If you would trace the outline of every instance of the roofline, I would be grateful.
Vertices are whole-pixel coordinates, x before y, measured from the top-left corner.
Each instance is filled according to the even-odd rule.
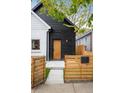
[[[70,25],[77,26],[75,25],[67,18],[65,18],[65,22],[66,20]]]
[[[83,38],[93,32],[92,31],[91,29],[90,31],[89,31],[85,33],[81,36],[78,38],[75,39],[78,40],[82,38]]]
[[[38,7],[43,6],[43,5],[40,1],[38,4],[35,4],[37,5],[32,8],[32,11],[36,11]],[[69,24],[74,25],[68,18],[64,18],[64,21],[67,21]]]
[[[40,2],[36,4],[32,9],[34,11],[39,7],[44,5]]]
[[[30,12],[41,22],[46,26],[47,26],[48,29],[51,29],[51,27],[43,20],[33,11]]]
[[[34,10],[41,4],[40,0],[33,8],[32,6],[32,10]]]

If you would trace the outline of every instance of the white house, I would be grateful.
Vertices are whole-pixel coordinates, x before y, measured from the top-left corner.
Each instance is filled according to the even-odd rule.
[[[31,55],[34,56],[46,56],[46,53],[47,49],[46,50],[47,46],[47,30],[48,32],[51,27],[46,23],[36,14],[32,11],[31,12],[31,45],[32,43],[31,48]]]

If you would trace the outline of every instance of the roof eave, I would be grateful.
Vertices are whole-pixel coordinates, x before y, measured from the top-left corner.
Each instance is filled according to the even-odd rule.
[[[33,14],[38,20],[39,18],[39,21],[43,23],[48,29],[51,29],[51,27],[43,20],[33,11],[30,12]]]

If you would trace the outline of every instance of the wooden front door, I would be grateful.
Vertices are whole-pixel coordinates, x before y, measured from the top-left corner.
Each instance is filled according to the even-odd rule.
[[[53,43],[53,60],[60,60],[61,58],[61,40],[54,40]]]

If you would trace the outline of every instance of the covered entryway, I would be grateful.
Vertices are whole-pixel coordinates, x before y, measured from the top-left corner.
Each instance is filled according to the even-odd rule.
[[[53,60],[60,60],[61,58],[61,40],[54,40],[53,43]]]
[[[59,31],[58,32],[52,29],[52,31],[51,29],[47,35],[47,55],[48,55],[47,57],[46,55],[47,61],[58,61],[62,60],[60,61],[64,60],[64,55],[74,55],[75,53],[75,34],[68,31],[64,32],[65,31],[63,30],[62,30],[63,32]],[[68,34],[72,33],[71,34],[73,35],[68,36]]]

